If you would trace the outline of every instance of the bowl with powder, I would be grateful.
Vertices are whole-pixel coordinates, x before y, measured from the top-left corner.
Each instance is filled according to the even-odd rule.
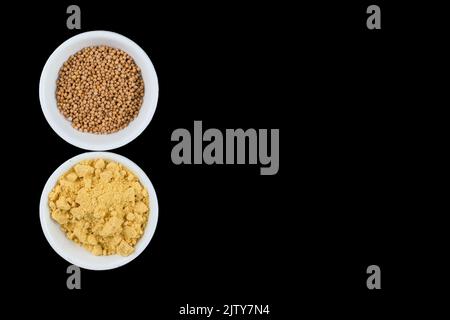
[[[105,31],[92,31],[79,34],[67,40],[54,51],[45,64],[40,78],[39,91],[40,104],[45,117],[54,131],[68,143],[84,149],[98,151],[108,150],[120,147],[130,142],[142,133],[150,122],[156,109],[159,89],[157,76],[153,65],[147,54],[133,41],[116,33]]]
[[[54,250],[62,257],[69,262],[83,268],[93,270],[104,270],[116,268],[133,260],[147,247],[155,231],[158,218],[158,204],[155,190],[146,174],[134,163],[125,157],[110,152],[89,152],[77,156],[66,161],[50,176],[43,190],[40,201],[40,220],[44,235]]]

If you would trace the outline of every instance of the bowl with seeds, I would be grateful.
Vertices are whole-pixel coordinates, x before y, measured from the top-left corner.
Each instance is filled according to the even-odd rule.
[[[156,109],[159,89],[157,76],[153,64],[144,50],[131,40],[117,33],[106,31],[92,31],[79,34],[65,41],[51,54],[44,67],[40,78],[39,91],[40,104],[45,117],[52,129],[63,139],[73,145],[84,149],[98,151],[114,149],[127,144],[141,134],[149,124]]]
[[[48,180],[43,189],[40,201],[40,221],[43,232],[51,247],[62,257],[69,262],[83,268],[93,270],[104,270],[116,268],[125,265],[141,254],[150,242],[155,232],[158,219],[158,203],[155,190],[147,175],[135,163],[124,157],[110,152],[88,152],[76,156],[68,160],[58,167]]]

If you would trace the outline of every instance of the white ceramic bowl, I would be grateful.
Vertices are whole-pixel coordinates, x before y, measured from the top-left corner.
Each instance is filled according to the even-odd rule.
[[[47,61],[43,69],[40,80],[39,89],[39,95],[41,107],[45,117],[52,128],[59,136],[72,145],[85,149],[99,151],[104,150],[108,150],[120,147],[135,139],[147,126],[150,122],[156,109],[158,97],[158,79],[153,64],[145,52],[135,43],[129,39],[119,34],[106,31],[92,31],[79,34],[67,40],[54,51]],[[105,45],[123,50],[133,58],[136,64],[140,67],[145,87],[144,99],[139,114],[127,127],[115,133],[103,135],[98,135],[90,133],[84,133],[74,129],[69,121],[65,119],[58,109],[55,95],[56,91],[56,83],[59,71],[64,62],[72,55],[83,48],[97,45]]]
[[[119,267],[133,260],[146,248],[153,236],[156,228],[158,217],[158,203],[155,189],[146,174],[134,163],[128,159],[120,155],[108,152],[88,152],[76,156],[68,160],[61,165],[56,170],[50,177],[44,187],[40,201],[40,220],[44,235],[52,247],[59,255],[70,263],[86,269],[95,270],[105,270]],[[77,163],[83,160],[99,158],[112,160],[122,164],[136,175],[140,181],[147,190],[149,194],[149,219],[143,235],[136,245],[135,250],[131,255],[124,257],[118,255],[106,256],[96,256],[91,253],[79,245],[68,239],[58,223],[51,218],[50,211],[48,204],[48,196],[60,177]]]

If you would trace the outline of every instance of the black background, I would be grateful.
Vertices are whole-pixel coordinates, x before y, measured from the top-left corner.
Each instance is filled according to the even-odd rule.
[[[167,7],[130,1],[94,3],[81,1],[82,30],[78,31],[66,29],[66,3],[12,6],[3,14],[12,20],[8,27],[5,68],[11,68],[6,95],[13,97],[5,108],[5,116],[12,110],[15,134],[7,140],[8,152],[14,155],[6,168],[14,179],[11,188],[20,188],[21,193],[14,192],[4,201],[13,202],[7,233],[8,262],[12,296],[27,301],[43,296],[48,303],[66,305],[81,313],[90,310],[115,314],[140,313],[164,319],[175,319],[179,306],[186,304],[271,304],[272,319],[288,319],[312,310],[318,317],[324,314],[343,314],[360,318],[381,314],[425,280],[417,276],[411,285],[411,265],[418,263],[416,253],[424,249],[414,236],[417,217],[414,213],[422,206],[418,192],[417,159],[412,151],[421,138],[420,112],[411,106],[422,99],[415,77],[425,58],[419,51],[432,42],[423,25],[411,23],[415,19],[408,7],[376,1],[382,7],[382,30],[366,30],[367,2],[336,1],[293,6],[276,2],[244,6],[236,3],[200,4],[171,4]],[[41,112],[38,96],[39,77],[46,60],[56,47],[74,34],[91,30],[107,30],[117,32],[135,41],[148,53],[158,74],[160,93],[157,110],[148,128],[134,142],[113,151],[129,158],[147,172],[157,192],[160,210],[157,230],[149,246],[136,260],[118,269],[98,272],[82,270],[82,290],[67,290],[66,284],[68,264],[51,249],[41,231],[38,208],[41,191],[48,177],[63,161],[84,151],[66,143],[52,131]],[[203,120],[203,128],[280,128],[280,170],[275,176],[259,176],[259,166],[174,166],[170,159],[172,131],[178,128],[193,129],[193,120]],[[382,272],[382,291],[369,291],[366,287],[366,267],[372,264],[380,265]],[[20,225],[20,234],[15,233],[13,225]]]

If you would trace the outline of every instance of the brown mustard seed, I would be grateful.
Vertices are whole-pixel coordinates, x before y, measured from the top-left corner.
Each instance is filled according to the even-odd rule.
[[[137,116],[142,105],[144,94],[144,84],[140,70],[132,58],[124,51],[106,46],[85,47],[73,55],[64,63],[59,72],[57,83],[56,96],[58,108],[67,120],[71,121],[73,127],[79,131],[100,134],[109,134],[123,129]]]

